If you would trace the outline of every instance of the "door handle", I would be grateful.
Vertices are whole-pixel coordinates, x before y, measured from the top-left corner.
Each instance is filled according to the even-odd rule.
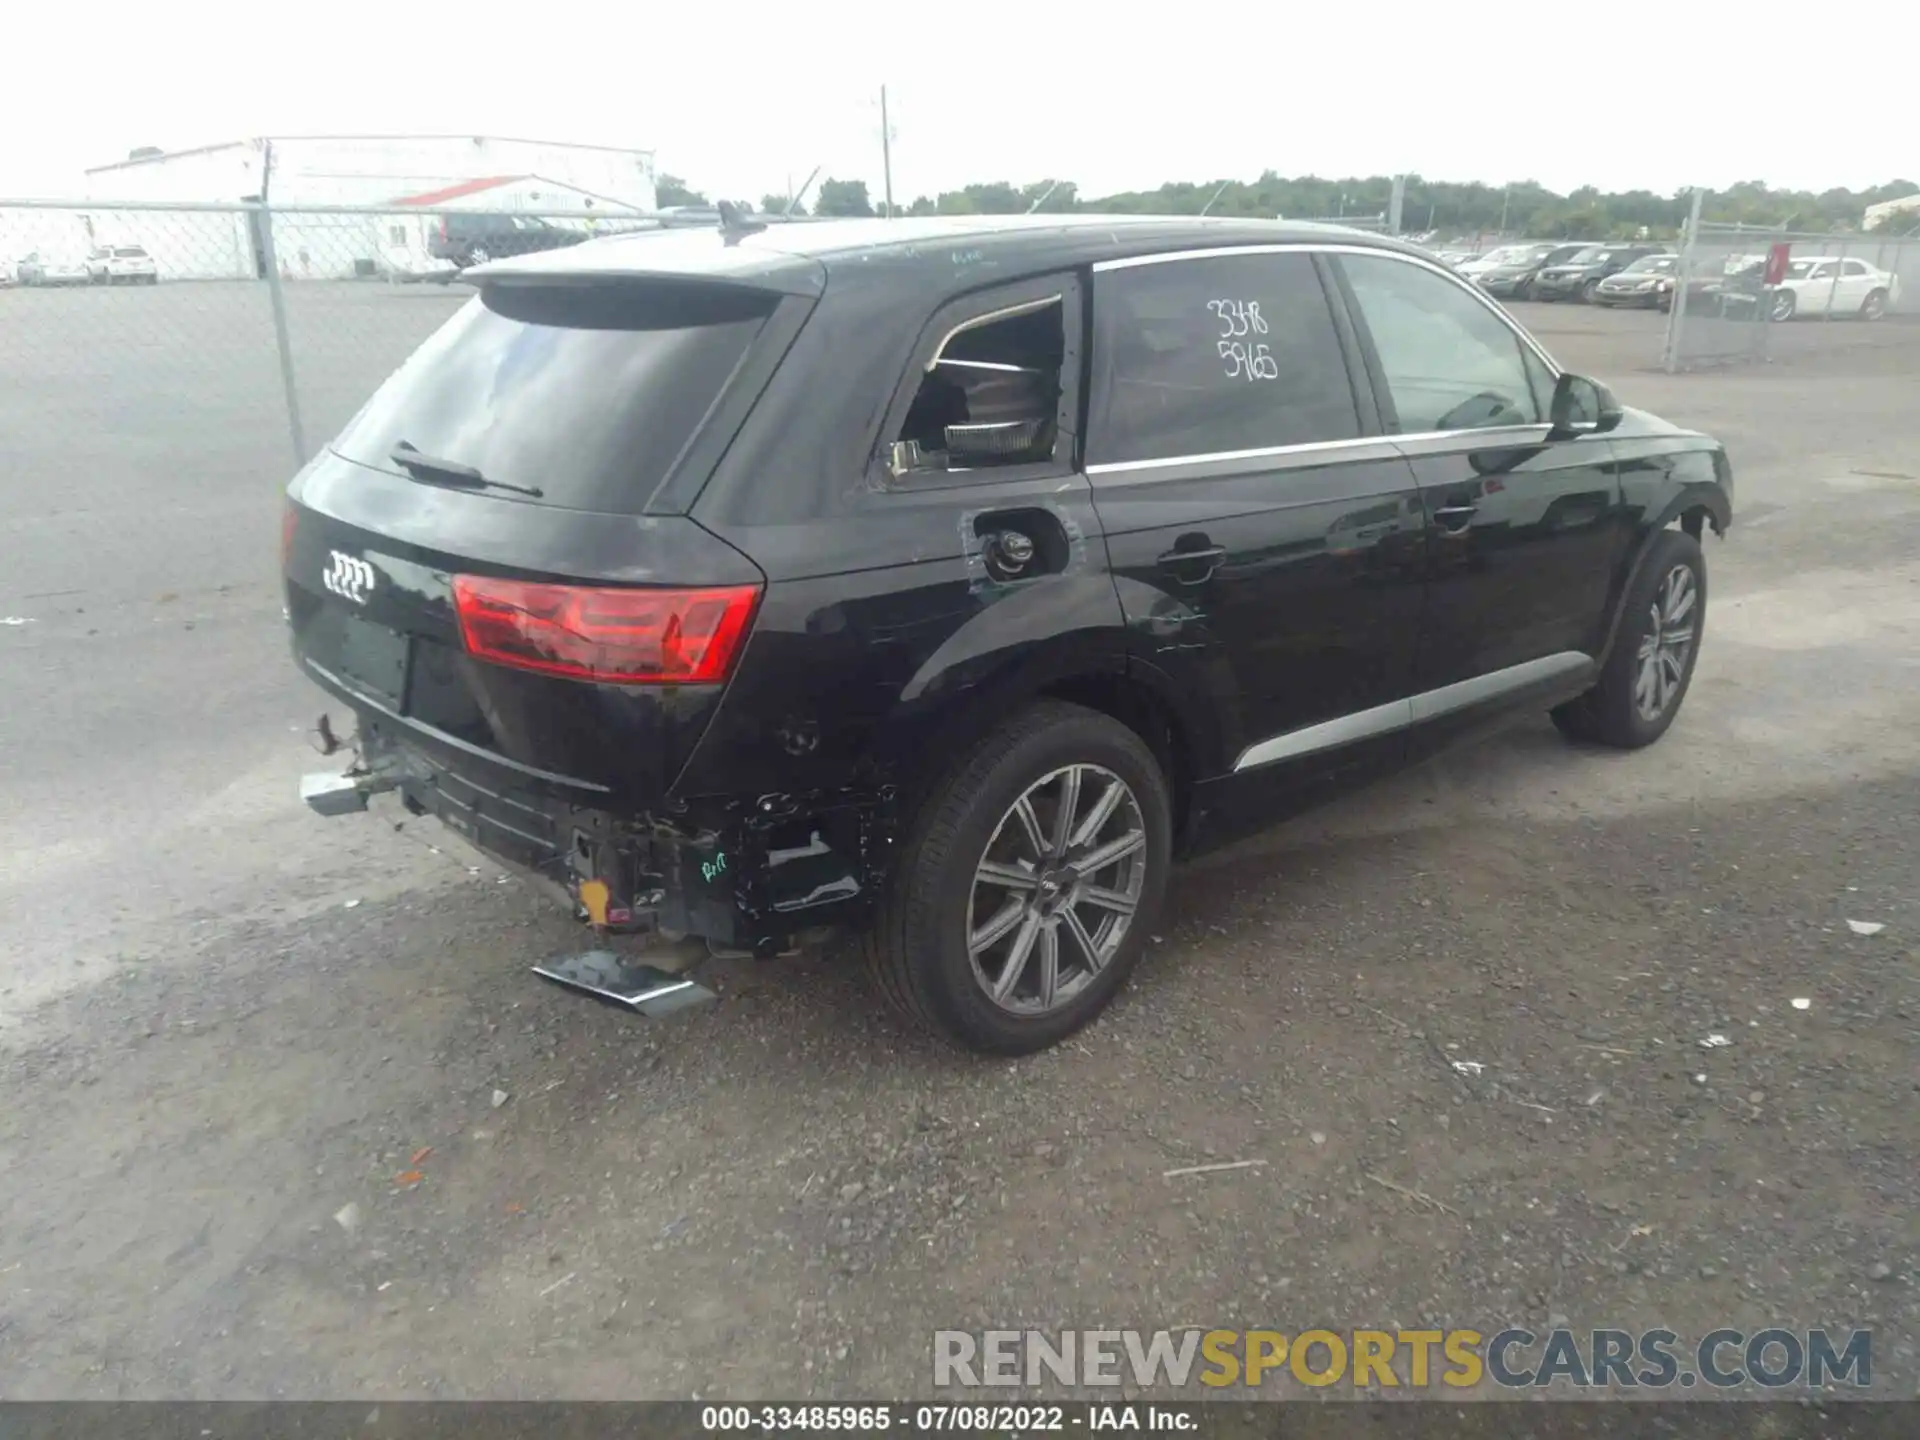
[[[1193,549],[1177,549],[1164,553],[1157,558],[1162,569],[1169,571],[1180,584],[1201,585],[1210,580],[1219,563],[1227,555],[1224,547],[1213,546]],[[1205,567],[1196,573],[1196,567]]]
[[[1216,562],[1225,557],[1225,548],[1216,546],[1210,548],[1170,551],[1158,556],[1159,564],[1170,566],[1182,564],[1187,562],[1206,561]]]

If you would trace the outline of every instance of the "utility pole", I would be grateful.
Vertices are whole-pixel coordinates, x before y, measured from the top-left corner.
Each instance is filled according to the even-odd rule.
[[[1511,184],[1503,192],[1503,200],[1500,227],[1501,238],[1505,238],[1507,232]]]
[[[884,216],[890,220],[894,214],[890,150],[892,135],[889,121],[886,85],[880,87],[881,136],[883,148]]]

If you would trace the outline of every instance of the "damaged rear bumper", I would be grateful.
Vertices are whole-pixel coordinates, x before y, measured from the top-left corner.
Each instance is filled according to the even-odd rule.
[[[580,918],[606,933],[701,937],[715,950],[770,957],[826,931],[864,921],[883,882],[893,846],[895,819],[893,791],[718,797],[680,804],[669,815],[625,814],[607,805],[583,804],[509,768],[461,755],[438,755],[388,721],[363,717],[347,769],[303,776],[301,797],[317,814],[336,816],[363,811],[372,796],[393,791],[411,814],[435,817],[490,857],[560,889]]]

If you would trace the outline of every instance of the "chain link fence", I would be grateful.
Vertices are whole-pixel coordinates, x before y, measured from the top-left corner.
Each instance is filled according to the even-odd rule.
[[[1692,226],[1679,247],[1681,262],[1666,332],[1665,367],[1670,372],[1878,345],[1889,342],[1880,325],[1920,325],[1920,235],[1811,233],[1738,225],[1703,223]],[[1910,337],[1904,333],[1890,338],[1905,343]]]
[[[339,431],[380,383],[473,293],[458,277],[468,264],[571,245],[602,234],[718,223],[704,212],[557,211],[211,205],[0,202],[0,444],[25,472],[52,477],[75,473],[95,448],[187,473],[213,468],[287,474]]]

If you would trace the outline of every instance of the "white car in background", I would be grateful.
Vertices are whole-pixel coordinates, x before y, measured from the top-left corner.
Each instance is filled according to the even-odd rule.
[[[1871,321],[1883,318],[1899,296],[1898,276],[1861,260],[1842,257],[1809,257],[1791,260],[1782,281],[1772,288],[1767,298],[1769,320],[1786,321],[1799,316],[1854,316]]]
[[[75,256],[35,250],[22,257],[15,272],[22,286],[55,286],[87,284],[91,278],[85,259]]]
[[[99,284],[157,284],[157,267],[148,252],[138,245],[97,246],[90,254],[86,262],[89,280]]]

